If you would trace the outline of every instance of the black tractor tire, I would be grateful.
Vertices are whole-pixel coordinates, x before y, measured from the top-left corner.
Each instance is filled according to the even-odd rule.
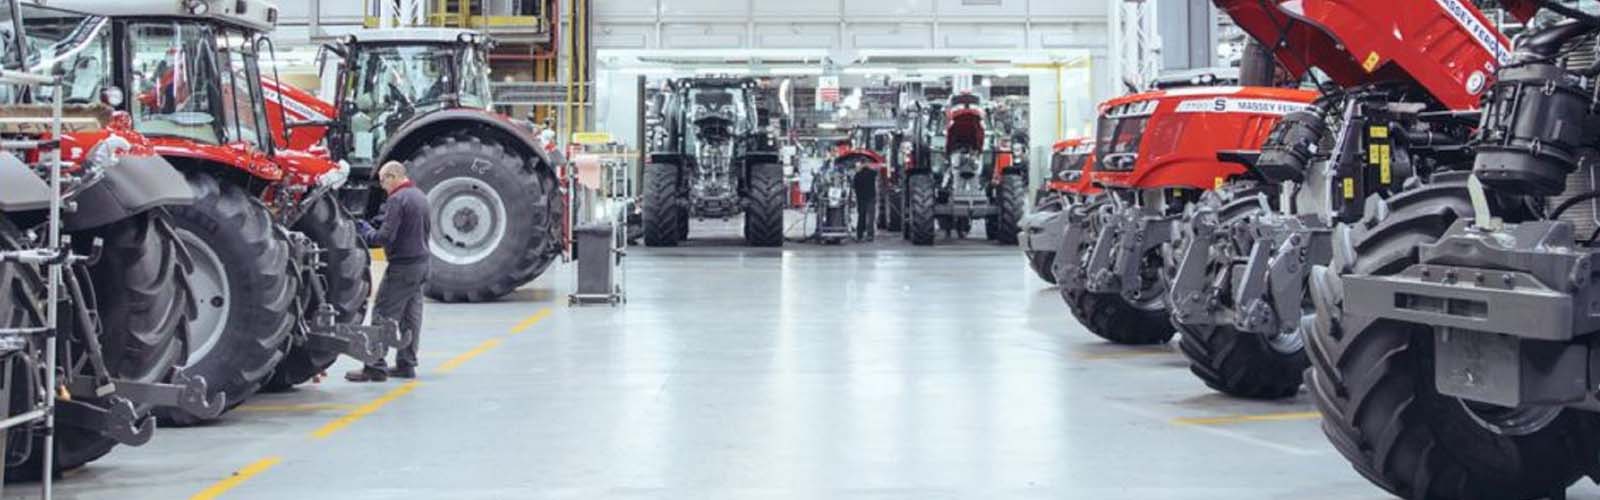
[[[103,359],[112,376],[127,380],[156,383],[169,381],[186,357],[189,321],[195,309],[187,279],[192,264],[164,209],[157,209],[74,236],[81,252],[89,252],[89,243],[98,236],[103,242],[101,258],[87,271],[93,286],[92,302],[78,307],[92,307],[98,314]],[[94,432],[58,422],[55,444],[55,470],[62,471],[80,467],[109,453],[118,442]],[[41,453],[34,453],[13,476],[36,478],[43,458]],[[92,404],[97,402],[91,395],[75,395]],[[44,445],[42,436],[35,441],[35,451]],[[150,407],[142,406],[138,410],[149,411]]]
[[[787,190],[784,180],[783,167],[778,164],[763,164],[752,165],[750,169],[743,220],[744,237],[748,245],[759,247],[777,247],[783,245],[784,235],[784,213],[787,202]]]
[[[907,233],[913,245],[924,246],[933,245],[937,230],[935,213],[936,191],[933,176],[928,174],[914,174],[907,178],[908,202]]]
[[[1296,332],[1293,337],[1274,339],[1264,335],[1239,331],[1231,325],[1188,325],[1174,321],[1182,335],[1178,346],[1190,363],[1190,370],[1210,388],[1231,396],[1254,399],[1280,399],[1297,395],[1309,362],[1304,349],[1304,328]],[[1253,191],[1242,191],[1220,208],[1217,214],[1220,234],[1231,239],[1230,250],[1234,254],[1212,257],[1225,263],[1248,258],[1254,241],[1236,237],[1254,232],[1233,230],[1266,214]],[[1233,265],[1212,268],[1213,272],[1231,272]],[[1231,279],[1208,276],[1206,280],[1221,279],[1227,283],[1234,283]]]
[[[338,322],[342,324],[360,324],[365,317],[367,303],[371,290],[370,254],[358,231],[353,217],[331,196],[324,196],[313,202],[291,229],[304,234],[320,247],[323,267],[318,274],[325,286],[325,297],[320,298],[336,310]],[[283,361],[277,367],[263,389],[269,391],[282,391],[310,380],[326,371],[338,358],[339,352],[308,348],[305,344],[292,344]],[[313,315],[320,303],[304,303],[304,315]]]
[[[189,172],[184,176],[198,197],[192,205],[169,208],[177,232],[195,266],[190,281],[200,313],[190,325],[191,342],[188,356],[181,372],[206,378],[211,398],[223,397],[230,410],[258,391],[284,355],[298,312],[294,310],[300,279],[292,272],[290,246],[277,229],[266,206],[237,186],[222,182],[207,173]],[[157,408],[156,413],[166,424],[184,426],[203,422],[199,417],[174,408]],[[209,292],[200,285],[207,273],[218,273],[226,279],[226,296]],[[215,328],[201,323],[208,320],[205,308],[215,308]]]
[[[1114,343],[1128,345],[1144,345],[1167,343],[1176,332],[1170,322],[1167,309],[1146,310],[1136,307],[1117,294],[1094,293],[1079,289],[1061,291],[1071,312],[1091,333]]]
[[[1001,181],[995,192],[999,212],[993,219],[993,225],[986,225],[986,231],[991,232],[994,240],[1004,245],[1017,245],[1020,229],[1019,222],[1026,212],[1027,198],[1027,179],[1019,172],[1008,172],[1001,175]]]
[[[553,171],[493,137],[471,135],[463,132],[434,137],[407,162],[410,177],[429,197],[432,224],[430,276],[425,287],[426,297],[445,302],[483,302],[497,299],[540,276],[562,252],[565,208]],[[477,214],[463,207],[447,214],[452,200],[471,199],[488,206],[495,213]],[[488,241],[452,237],[452,233],[471,232],[486,218],[490,220]]]
[[[903,231],[904,219],[904,212],[903,197],[899,189],[896,185],[891,184],[880,195],[880,199],[885,205],[884,229],[893,232],[898,232]]]
[[[1056,279],[1053,272],[1052,267],[1056,254],[1054,251],[1036,251],[1025,253],[1030,267],[1040,279],[1051,284],[1056,284]]]
[[[1392,275],[1417,262],[1419,245],[1436,241],[1453,221],[1472,214],[1463,182],[1414,189],[1390,199],[1386,217],[1369,216],[1351,226],[1341,226],[1335,234],[1335,258],[1330,266],[1311,276],[1317,312],[1307,344],[1312,363],[1309,386],[1321,414],[1323,432],[1355,469],[1370,481],[1399,497],[1441,499],[1491,498],[1518,499],[1545,497],[1562,491],[1600,464],[1600,442],[1596,414],[1564,409],[1543,427],[1514,435],[1494,432],[1477,422],[1461,400],[1438,393],[1434,382],[1433,329],[1426,325],[1379,319],[1360,331],[1344,330],[1338,311],[1343,299],[1341,275]],[[1347,231],[1351,244],[1341,247],[1339,231]]]
[[[672,164],[652,163],[644,167],[644,202],[642,208],[642,218],[645,245],[652,247],[665,247],[676,246],[686,235],[688,223],[687,212],[682,205],[683,197],[680,188],[680,167]]]
[[[1229,325],[1194,325],[1176,324],[1181,334],[1178,346],[1190,363],[1190,370],[1210,388],[1231,396],[1254,399],[1282,399],[1298,394],[1309,360],[1305,353],[1303,343],[1293,349],[1279,349],[1272,346],[1268,337],[1260,334],[1241,332]]]

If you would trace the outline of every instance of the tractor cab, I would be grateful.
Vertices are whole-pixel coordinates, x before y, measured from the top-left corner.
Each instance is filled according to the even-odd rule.
[[[372,168],[393,135],[416,118],[441,110],[467,108],[489,111],[492,107],[486,54],[492,46],[492,39],[471,30],[439,28],[409,28],[360,31],[348,36],[339,45],[327,47],[343,59],[338,77],[337,116],[343,126],[331,144],[337,157],[347,160],[357,169]]]

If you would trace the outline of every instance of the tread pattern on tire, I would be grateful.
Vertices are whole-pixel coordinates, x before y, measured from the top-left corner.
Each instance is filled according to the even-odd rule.
[[[1061,291],[1074,316],[1092,333],[1114,343],[1128,345],[1146,345],[1167,343],[1176,332],[1168,318],[1166,309],[1144,310],[1133,306],[1119,295],[1094,293],[1079,289]]]
[[[681,207],[681,195],[679,189],[679,167],[671,164],[653,163],[644,167],[644,203],[642,207],[642,218],[645,246],[664,247],[676,246],[683,236],[688,222]]]
[[[999,212],[994,218],[994,224],[990,226],[986,225],[986,232],[993,230],[993,239],[1003,245],[1017,245],[1020,230],[1019,223],[1026,209],[1027,187],[1027,180],[1021,172],[1008,171],[1001,175],[1001,181],[996,193]]]
[[[1360,474],[1391,493],[1408,498],[1536,498],[1560,491],[1600,465],[1596,415],[1568,409],[1542,430],[1524,436],[1505,436],[1492,433],[1473,422],[1459,401],[1437,393],[1433,383],[1432,332],[1429,327],[1380,319],[1361,331],[1343,331],[1338,312],[1342,299],[1339,274],[1385,275],[1400,271],[1417,260],[1418,245],[1435,241],[1455,219],[1472,214],[1464,183],[1456,182],[1407,191],[1387,201],[1387,217],[1376,217],[1371,209],[1367,218],[1336,230],[1334,263],[1313,273],[1312,289],[1318,312],[1307,341],[1313,367],[1308,371],[1313,397],[1323,417],[1322,431]]]
[[[508,222],[500,248],[473,265],[464,267],[451,265],[435,257],[432,263],[432,275],[425,288],[426,297],[445,302],[484,302],[500,298],[541,275],[562,252],[565,204],[557,192],[554,174],[531,163],[533,159],[523,157],[491,136],[471,135],[464,132],[435,138],[419,150],[407,163],[412,177],[422,184],[435,174],[442,179],[454,176],[447,168],[461,165],[460,158],[483,160],[504,174],[495,184],[507,213]]]
[[[228,409],[236,407],[257,392],[283,357],[297,314],[292,310],[298,291],[298,277],[290,272],[290,248],[276,227],[266,206],[237,186],[225,183],[206,173],[188,172],[184,176],[198,197],[194,205],[170,207],[176,227],[191,232],[202,241],[230,244],[237,247],[229,274],[233,296],[227,327],[205,359],[189,359],[182,372],[206,377],[212,397],[225,394]],[[159,408],[155,411],[166,423],[180,426],[201,423],[196,416],[171,408]],[[227,266],[228,250],[219,245],[213,247]]]
[[[787,204],[787,189],[784,183],[782,165],[761,163],[750,166],[748,191],[745,199],[746,203],[743,216],[745,241],[751,246],[764,247],[776,247],[783,245],[784,235],[784,210]]]
[[[907,233],[911,242],[915,245],[922,246],[933,245],[936,233],[935,200],[936,193],[933,176],[928,173],[914,173],[907,178],[907,185],[909,201],[908,211],[905,221]]]
[[[1238,397],[1257,399],[1282,399],[1298,394],[1309,360],[1302,349],[1293,353],[1279,352],[1269,345],[1267,338],[1260,334],[1241,332],[1228,325],[1178,325],[1181,334],[1178,346],[1190,363],[1190,370],[1209,387],[1223,393]]]

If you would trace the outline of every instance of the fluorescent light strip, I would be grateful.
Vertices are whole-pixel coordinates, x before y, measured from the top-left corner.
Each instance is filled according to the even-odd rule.
[[[823,72],[822,68],[816,67],[775,67],[770,69],[769,73],[773,75],[821,75]]]

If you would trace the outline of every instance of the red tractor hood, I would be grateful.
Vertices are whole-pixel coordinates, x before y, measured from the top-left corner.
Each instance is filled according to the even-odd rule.
[[[1095,169],[1092,182],[1109,187],[1214,189],[1221,181],[1244,172],[1244,165],[1218,160],[1218,153],[1232,151],[1258,151],[1273,126],[1286,114],[1307,108],[1320,94],[1312,91],[1262,87],[1193,87],[1134,94],[1115,98],[1102,104],[1097,130]]]

